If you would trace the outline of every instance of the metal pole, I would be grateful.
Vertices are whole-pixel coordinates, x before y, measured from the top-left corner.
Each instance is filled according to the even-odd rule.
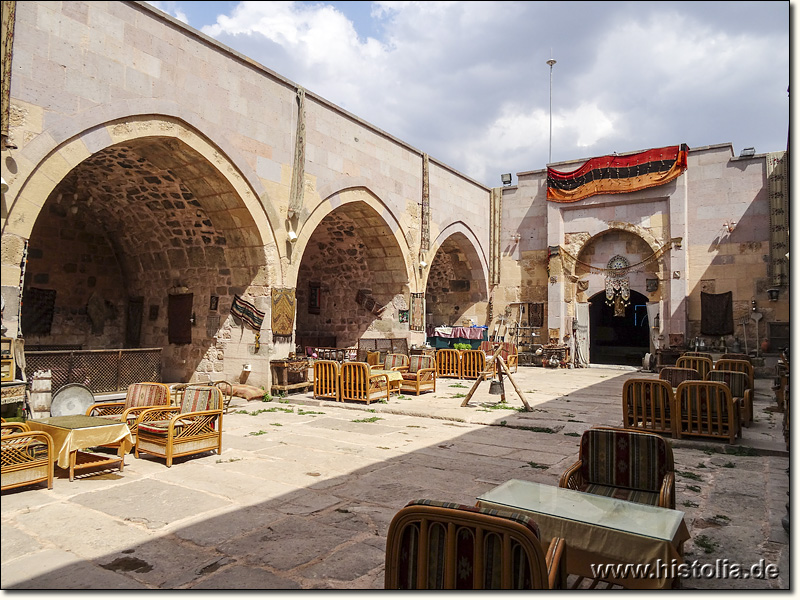
[[[549,154],[548,163],[552,163],[552,84],[553,66],[557,61],[551,58],[546,62],[550,67],[550,95],[549,102],[550,100],[549,135]]]

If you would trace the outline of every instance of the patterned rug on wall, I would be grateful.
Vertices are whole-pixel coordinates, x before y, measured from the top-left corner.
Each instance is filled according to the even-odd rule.
[[[281,289],[279,288],[272,288],[272,328],[273,336],[279,336],[290,337],[294,329],[294,322],[296,307],[295,288],[289,288]]]

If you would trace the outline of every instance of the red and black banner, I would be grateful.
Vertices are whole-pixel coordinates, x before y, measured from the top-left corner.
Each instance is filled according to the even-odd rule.
[[[630,155],[620,156],[614,155],[592,158],[579,168],[570,172],[562,172],[548,167],[547,190],[547,200],[555,202],[574,202],[594,195],[624,193],[635,191],[664,184],[676,178],[686,170],[689,147],[685,144],[654,149]]]

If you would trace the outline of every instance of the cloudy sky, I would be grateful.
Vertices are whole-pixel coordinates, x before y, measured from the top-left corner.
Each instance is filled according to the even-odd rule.
[[[757,153],[786,150],[789,121],[789,2],[476,2],[298,2],[286,1],[230,2],[158,1],[151,4],[478,181],[492,187],[500,185],[500,174],[542,169],[550,163],[685,143],[694,147],[731,142],[736,153],[753,146]],[[549,58],[555,59],[551,85]]]

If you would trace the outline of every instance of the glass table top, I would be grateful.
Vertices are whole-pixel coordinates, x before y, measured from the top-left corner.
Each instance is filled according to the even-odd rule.
[[[662,540],[673,540],[684,517],[684,513],[680,511],[636,503],[523,480],[510,480],[478,497],[478,501],[515,509],[588,524]]]

